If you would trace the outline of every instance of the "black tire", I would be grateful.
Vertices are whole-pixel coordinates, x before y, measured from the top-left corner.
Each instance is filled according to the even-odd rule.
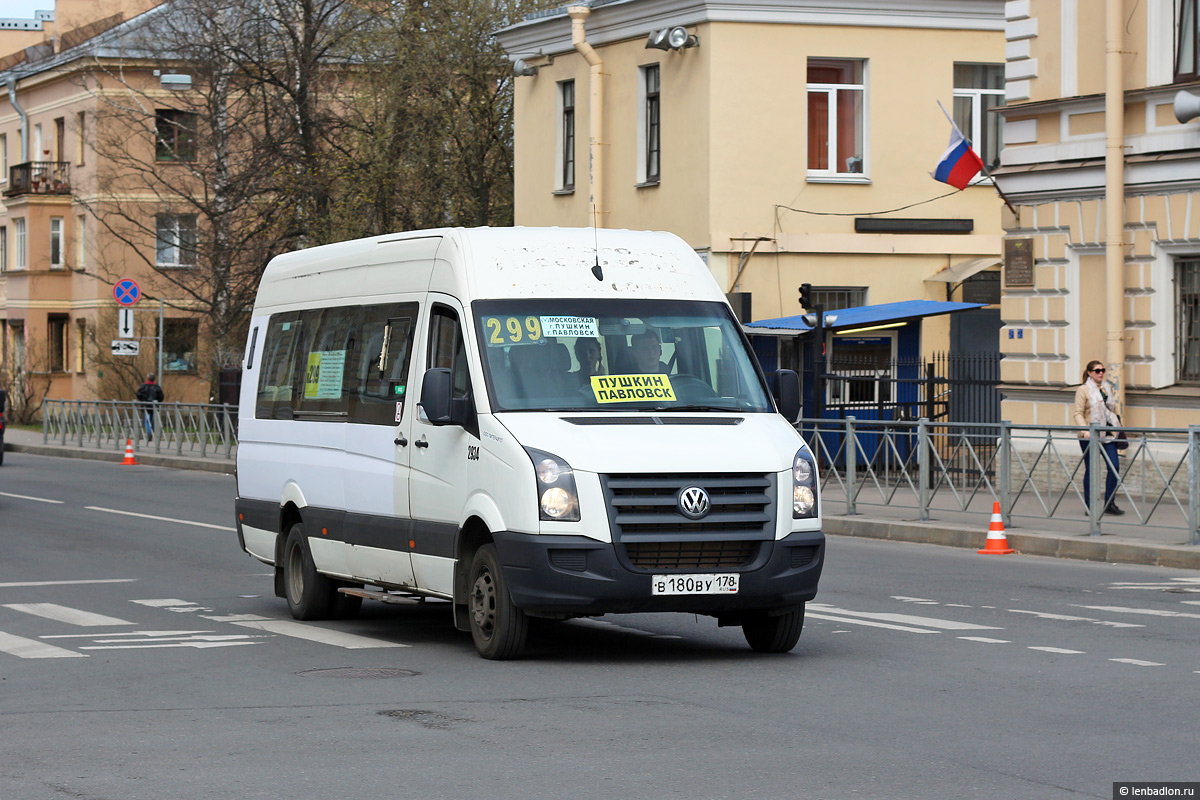
[[[283,563],[285,593],[289,608],[293,617],[300,620],[315,620],[328,618],[332,615],[337,595],[335,581],[320,574],[316,571],[302,523],[296,523],[291,528],[284,546]]]
[[[476,649],[483,658],[491,660],[507,660],[519,657],[524,648],[528,633],[528,617],[512,603],[495,546],[488,543],[477,550],[471,562],[468,587],[468,611],[472,636]]]
[[[803,604],[788,610],[782,614],[772,616],[764,612],[758,612],[744,621],[742,626],[745,638],[752,649],[759,652],[772,653],[783,653],[791,651],[799,640],[803,626],[805,608]]]

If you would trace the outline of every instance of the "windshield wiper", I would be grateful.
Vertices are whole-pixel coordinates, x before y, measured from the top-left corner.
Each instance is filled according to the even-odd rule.
[[[726,407],[705,405],[675,405],[671,406],[660,406],[638,409],[639,411],[644,412],[685,411],[740,413],[738,409]]]

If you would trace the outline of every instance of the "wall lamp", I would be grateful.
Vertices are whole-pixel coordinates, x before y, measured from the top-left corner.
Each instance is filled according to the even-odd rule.
[[[537,75],[540,67],[545,66],[550,66],[553,62],[553,57],[542,54],[538,54],[524,58],[518,58],[513,61],[513,71],[515,76],[522,77],[529,77]]]
[[[646,49],[658,49],[666,51],[677,50],[699,46],[699,37],[694,34],[689,34],[684,26],[675,26],[651,32],[645,45]]]

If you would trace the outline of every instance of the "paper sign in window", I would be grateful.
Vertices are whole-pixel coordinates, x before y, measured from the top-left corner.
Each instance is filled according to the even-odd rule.
[[[304,398],[318,400],[341,398],[346,354],[346,350],[309,352],[305,381]]]
[[[604,403],[648,401],[656,402],[677,400],[668,375],[662,374],[627,374],[625,375],[595,376],[590,377],[591,387],[597,402]]]

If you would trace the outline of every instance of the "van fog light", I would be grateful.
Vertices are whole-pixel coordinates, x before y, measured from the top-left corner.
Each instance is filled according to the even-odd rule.
[[[806,486],[795,486],[793,493],[793,510],[796,515],[803,516],[809,513],[812,509],[815,503],[814,495],[811,489]]]
[[[560,519],[568,515],[572,510],[573,504],[571,495],[564,489],[560,487],[552,487],[544,492],[541,497],[541,508],[544,514],[555,519]]]

